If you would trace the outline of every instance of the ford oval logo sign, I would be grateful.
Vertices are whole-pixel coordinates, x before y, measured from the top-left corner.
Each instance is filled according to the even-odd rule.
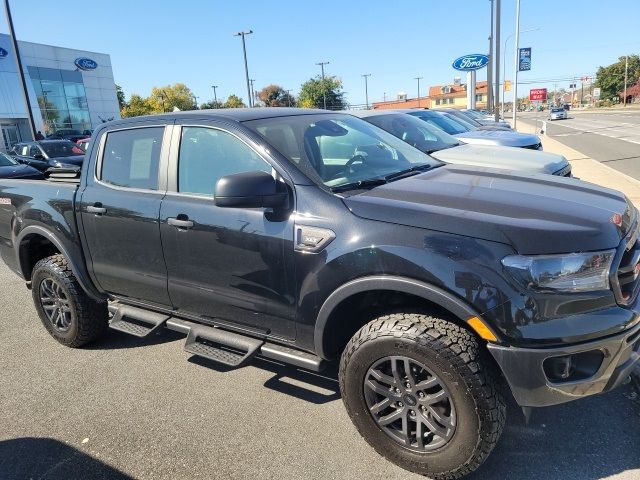
[[[0,48],[0,58],[6,58],[8,55],[8,51],[5,49],[1,47]]]
[[[82,58],[77,58],[74,63],[79,69],[84,70],[93,70],[97,68],[98,64],[94,60],[84,57],[80,57]]]
[[[482,54],[470,54],[459,57],[455,60],[452,65],[454,69],[462,71],[470,71],[477,70],[483,68],[487,65],[489,61],[489,56]]]

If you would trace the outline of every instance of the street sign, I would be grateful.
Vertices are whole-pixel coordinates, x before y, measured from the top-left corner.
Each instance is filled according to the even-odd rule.
[[[531,48],[519,48],[519,65],[518,67],[519,71],[527,71],[531,70]]]
[[[599,87],[594,87],[593,90],[593,97],[597,99],[598,98],[600,98],[601,90]]]
[[[545,101],[547,98],[547,89],[545,88],[540,88],[538,89],[531,89],[530,92],[529,97],[530,101]]]
[[[574,89],[576,88],[576,84],[574,83],[572,84],[570,84],[569,87],[570,89]]]
[[[511,81],[509,80],[505,80],[504,83],[504,91],[511,91]]]
[[[464,71],[471,71],[478,70],[485,67],[488,64],[489,58],[487,55],[481,54],[470,54],[457,58],[452,64],[453,68],[457,70]]]

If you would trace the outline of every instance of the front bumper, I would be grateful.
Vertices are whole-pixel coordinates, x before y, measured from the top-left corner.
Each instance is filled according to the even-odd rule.
[[[555,405],[611,390],[620,385],[640,363],[640,323],[620,334],[581,344],[563,347],[534,349],[488,344],[489,349],[502,371],[518,404],[524,407],[539,407]],[[550,374],[550,367],[569,358],[577,364],[582,361],[588,368],[582,368],[583,374],[561,380]]]

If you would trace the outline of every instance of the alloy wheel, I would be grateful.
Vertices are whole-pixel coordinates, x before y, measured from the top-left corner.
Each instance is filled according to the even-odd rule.
[[[39,289],[41,306],[54,329],[60,332],[65,332],[70,329],[72,317],[70,303],[61,285],[55,279],[47,278],[41,282]]]

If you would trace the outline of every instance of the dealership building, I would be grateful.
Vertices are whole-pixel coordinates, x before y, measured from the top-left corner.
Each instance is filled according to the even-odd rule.
[[[89,130],[106,121],[120,117],[110,56],[105,54],[28,42],[18,41],[19,48],[36,129],[46,136],[60,129]],[[0,150],[5,151],[17,142],[31,140],[27,109],[24,99],[11,37],[0,33],[0,127],[2,131]]]

